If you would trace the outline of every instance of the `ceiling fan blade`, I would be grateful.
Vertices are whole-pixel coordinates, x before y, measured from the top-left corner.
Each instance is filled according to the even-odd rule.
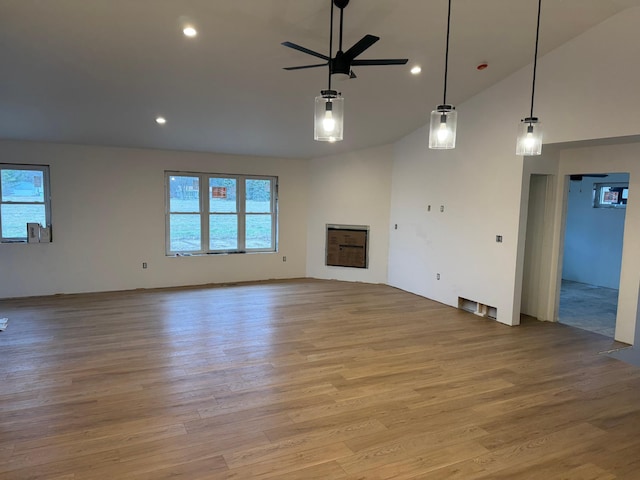
[[[352,69],[350,72],[349,78],[352,79],[358,78],[357,77],[357,76],[353,71]]]
[[[361,66],[384,65],[403,65],[407,63],[409,59],[372,59],[368,60],[353,60],[350,65],[357,66]]]
[[[291,42],[286,41],[288,42],[283,42],[282,45],[299,51],[319,58],[328,61],[331,59],[327,56],[322,54],[306,48]]]
[[[370,47],[380,39],[379,37],[373,35],[367,34],[360,40],[344,53],[346,57],[352,60],[363,52]]]
[[[295,70],[312,68],[319,67],[323,67],[328,65],[328,63],[325,63],[321,64],[317,64],[300,66],[288,67],[283,67],[284,70]]]

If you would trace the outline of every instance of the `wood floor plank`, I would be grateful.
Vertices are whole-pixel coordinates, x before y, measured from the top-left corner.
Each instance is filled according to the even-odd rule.
[[[440,479],[490,479],[499,478],[502,474],[506,478],[523,478],[527,475],[538,475],[538,467],[546,462],[570,456],[581,450],[586,445],[590,445],[593,440],[602,438],[606,432],[585,423],[581,423],[554,432],[548,435],[542,435],[517,444],[491,451],[472,460],[453,465],[443,469],[432,471],[429,478]]]
[[[292,475],[296,472],[308,469],[312,469],[325,464],[331,464],[331,468],[334,468],[335,461],[353,453],[342,443],[334,443],[329,445],[308,450],[296,451],[274,457],[274,461],[269,461],[252,463],[230,469],[219,476],[220,480],[263,479],[280,478],[286,475]]]
[[[402,434],[390,440],[388,435],[368,435],[362,438],[345,441],[347,445],[355,454],[337,461],[347,473],[354,473],[380,467],[390,463],[406,460],[412,457],[423,455],[450,445],[465,443],[482,437],[486,432],[472,424],[435,431],[430,431],[419,433]],[[478,448],[483,451],[487,451],[478,444]]]
[[[226,453],[224,457],[229,467],[234,468],[261,462],[277,462],[277,457],[288,455],[292,452],[308,450],[340,442],[345,442],[352,438],[365,435],[379,434],[387,429],[382,424],[374,420],[343,424],[337,427],[323,429],[319,428],[311,432],[295,435],[276,441],[272,441],[266,445],[261,445],[253,448]]]
[[[612,348],[612,340],[570,327],[524,319],[520,327],[510,327],[387,286],[304,279],[227,285],[0,300],[0,312],[11,320],[11,327],[0,334],[0,480],[186,479],[203,480],[382,480],[392,479],[467,480],[536,479],[597,480],[636,479],[640,464],[640,369],[598,353]]]
[[[408,458],[397,462],[380,465],[372,469],[359,472],[351,477],[372,480],[406,480],[418,478],[429,478],[429,472],[450,465],[455,459],[458,461],[465,458],[470,459],[482,455],[488,451],[475,441],[469,441],[467,442],[459,442],[452,445],[448,445],[426,452],[422,453],[418,456]]]

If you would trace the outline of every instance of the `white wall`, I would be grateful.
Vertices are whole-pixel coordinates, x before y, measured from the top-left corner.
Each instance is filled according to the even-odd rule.
[[[306,260],[306,229],[308,170],[308,161],[298,160],[135,149],[92,147],[19,142],[0,142],[0,158],[7,163],[50,164],[53,244],[0,244],[0,298],[82,292],[119,290],[281,278],[304,277]],[[279,252],[241,255],[219,255],[184,257],[165,257],[164,170],[243,174],[274,175],[279,177]],[[148,270],[141,269],[142,262],[148,262]],[[287,262],[281,260],[286,254]]]
[[[615,289],[619,287],[625,216],[626,208],[593,208],[593,187],[596,182],[627,183],[629,175],[623,174],[611,174],[605,178],[584,177],[581,182],[571,181],[568,198],[562,277],[567,280]]]
[[[389,212],[391,185],[391,168],[392,146],[383,146],[345,154],[310,160],[310,169],[309,206],[307,224],[307,276],[315,278],[360,281],[370,283],[387,283],[388,246],[389,236]],[[369,265],[367,269],[337,267],[325,265],[326,224],[363,225],[369,226]]]
[[[529,177],[529,173],[554,173],[530,168],[525,172],[522,159],[514,154],[517,122],[528,113],[531,87],[531,65],[459,106],[458,145],[453,151],[429,151],[427,147],[427,128],[423,127],[397,143],[394,155],[391,212],[391,222],[402,226],[390,235],[389,284],[455,306],[459,296],[497,307],[499,321],[511,325],[519,323]],[[640,8],[633,8],[613,17],[543,57],[539,62],[535,112],[545,125],[545,144],[640,134],[640,125],[636,120],[640,105],[640,97],[636,92],[640,76],[640,65],[635,60],[640,52],[637,30],[640,19]],[[632,255],[626,231],[622,275],[638,295],[638,278],[625,277],[626,255]],[[425,212],[428,204],[445,205],[445,213]],[[634,333],[625,327],[619,339],[632,342]],[[503,244],[495,243],[495,235],[503,235]],[[560,189],[554,198],[561,199],[563,193]],[[435,273],[441,273],[441,281],[435,280]],[[543,162],[543,170],[550,166]],[[640,245],[639,237],[633,245]],[[627,216],[633,213],[628,207]]]
[[[401,226],[391,234],[389,278],[390,284],[453,306],[458,306],[458,296],[496,307],[499,321],[509,324],[518,323],[520,317],[513,316],[516,262],[523,161],[514,155],[517,115],[508,113],[510,106],[517,103],[515,89],[507,84],[500,84],[458,107],[458,142],[455,150],[438,151],[428,150],[428,131],[426,126],[410,135],[396,144],[393,171],[391,222]],[[503,243],[496,243],[496,234],[503,237]],[[440,280],[435,279],[440,272]]]

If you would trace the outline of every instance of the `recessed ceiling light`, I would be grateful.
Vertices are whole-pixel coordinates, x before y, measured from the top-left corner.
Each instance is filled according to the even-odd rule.
[[[410,71],[413,75],[417,75],[417,74],[421,73],[421,67],[419,66],[413,66]]]
[[[192,38],[196,36],[197,34],[197,30],[192,26],[185,26],[183,29],[183,34],[188,37]]]
[[[162,125],[166,124],[166,119],[164,117],[160,116],[155,119],[155,120],[158,124]]]

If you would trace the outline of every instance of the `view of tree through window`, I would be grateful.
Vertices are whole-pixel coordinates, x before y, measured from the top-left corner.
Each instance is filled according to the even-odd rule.
[[[246,179],[246,244],[247,248],[267,248],[270,244],[272,236],[271,208],[272,204],[271,199],[271,182],[268,180],[256,179]]]
[[[276,251],[276,203],[275,192],[278,178],[236,175],[189,174],[177,172],[167,172],[167,253],[211,253],[255,251]]]
[[[238,213],[237,190],[237,181],[235,178],[217,177],[211,177],[209,181],[210,202],[209,237],[210,250],[238,250]]]
[[[0,221],[2,241],[26,241],[26,223],[36,223],[46,227],[49,223],[48,216],[48,167],[40,166],[0,164]]]
[[[170,249],[173,251],[198,251],[201,249],[200,240],[201,233],[200,226],[200,209],[199,186],[199,178],[175,175],[171,177],[169,184],[170,186],[170,232],[171,244]]]

